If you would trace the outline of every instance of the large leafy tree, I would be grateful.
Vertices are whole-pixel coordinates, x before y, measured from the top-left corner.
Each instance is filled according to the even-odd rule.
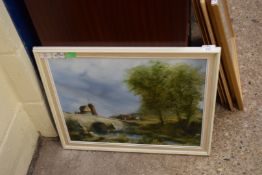
[[[141,106],[140,108],[141,112],[158,116],[161,124],[165,124],[165,116],[172,114],[175,114],[180,122],[185,121],[189,124],[197,111],[201,97],[201,90],[203,82],[203,76],[198,69],[186,64],[172,65],[164,63],[158,61],[154,61],[147,65],[143,65],[132,68],[128,71],[127,78],[125,81],[128,86],[129,90],[136,95],[140,96],[141,100]]]
[[[199,109],[199,104],[202,98],[202,91],[204,79],[204,75],[201,74],[199,70],[189,65],[183,64],[177,66],[173,66],[173,68],[169,69],[169,75],[166,81],[167,97],[166,99],[169,106],[169,110],[177,116],[179,121],[183,122],[187,125],[189,125],[196,115]]]

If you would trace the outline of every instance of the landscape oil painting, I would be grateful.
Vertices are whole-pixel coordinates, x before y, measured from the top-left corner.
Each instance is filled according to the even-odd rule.
[[[61,107],[68,132],[72,141],[117,143],[165,145],[200,146],[203,117],[204,105],[205,84],[207,72],[207,59],[173,58],[92,58],[59,59],[49,59],[48,62],[56,91]]]

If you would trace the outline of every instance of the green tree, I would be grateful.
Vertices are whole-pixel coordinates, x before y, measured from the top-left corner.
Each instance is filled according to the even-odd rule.
[[[158,116],[161,124],[165,124],[165,116],[172,114],[176,114],[180,122],[184,121],[184,117],[189,125],[198,108],[199,102],[201,98],[201,89],[203,82],[203,76],[199,72],[199,70],[191,66],[186,64],[172,65],[164,63],[158,61],[154,61],[147,65],[143,65],[132,68],[128,71],[127,78],[125,81],[128,86],[129,90],[136,95],[140,96],[141,100],[141,104],[140,109],[143,113],[152,114]]]
[[[169,75],[166,81],[167,97],[166,99],[169,106],[169,110],[175,114],[178,118],[179,122],[185,123],[188,127],[192,121],[197,114],[199,109],[199,103],[202,98],[202,90],[204,82],[204,75],[201,74],[199,70],[189,65],[185,64],[182,64],[177,66],[173,66],[169,71]]]

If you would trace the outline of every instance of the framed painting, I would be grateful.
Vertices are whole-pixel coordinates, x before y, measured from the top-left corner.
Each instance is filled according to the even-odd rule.
[[[170,47],[35,47],[33,51],[53,116],[63,148],[68,149],[109,151],[150,153],[173,154],[209,155],[211,146],[212,131],[217,87],[220,56],[220,48],[212,46],[194,48]]]

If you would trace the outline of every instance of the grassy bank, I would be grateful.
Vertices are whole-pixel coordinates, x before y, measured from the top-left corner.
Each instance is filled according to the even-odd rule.
[[[77,114],[79,115],[68,115],[66,116],[67,124],[70,125],[68,128],[72,140],[90,141],[97,142],[127,143],[146,144],[159,144],[163,145],[167,144],[186,145],[200,145],[201,125],[201,120],[193,121],[188,128],[179,123],[176,117],[172,116],[165,118],[165,123],[162,125],[157,117],[150,116],[144,117],[138,120],[121,120],[113,118],[107,118],[100,116],[88,116]],[[96,126],[98,129],[93,128],[96,123]]]

